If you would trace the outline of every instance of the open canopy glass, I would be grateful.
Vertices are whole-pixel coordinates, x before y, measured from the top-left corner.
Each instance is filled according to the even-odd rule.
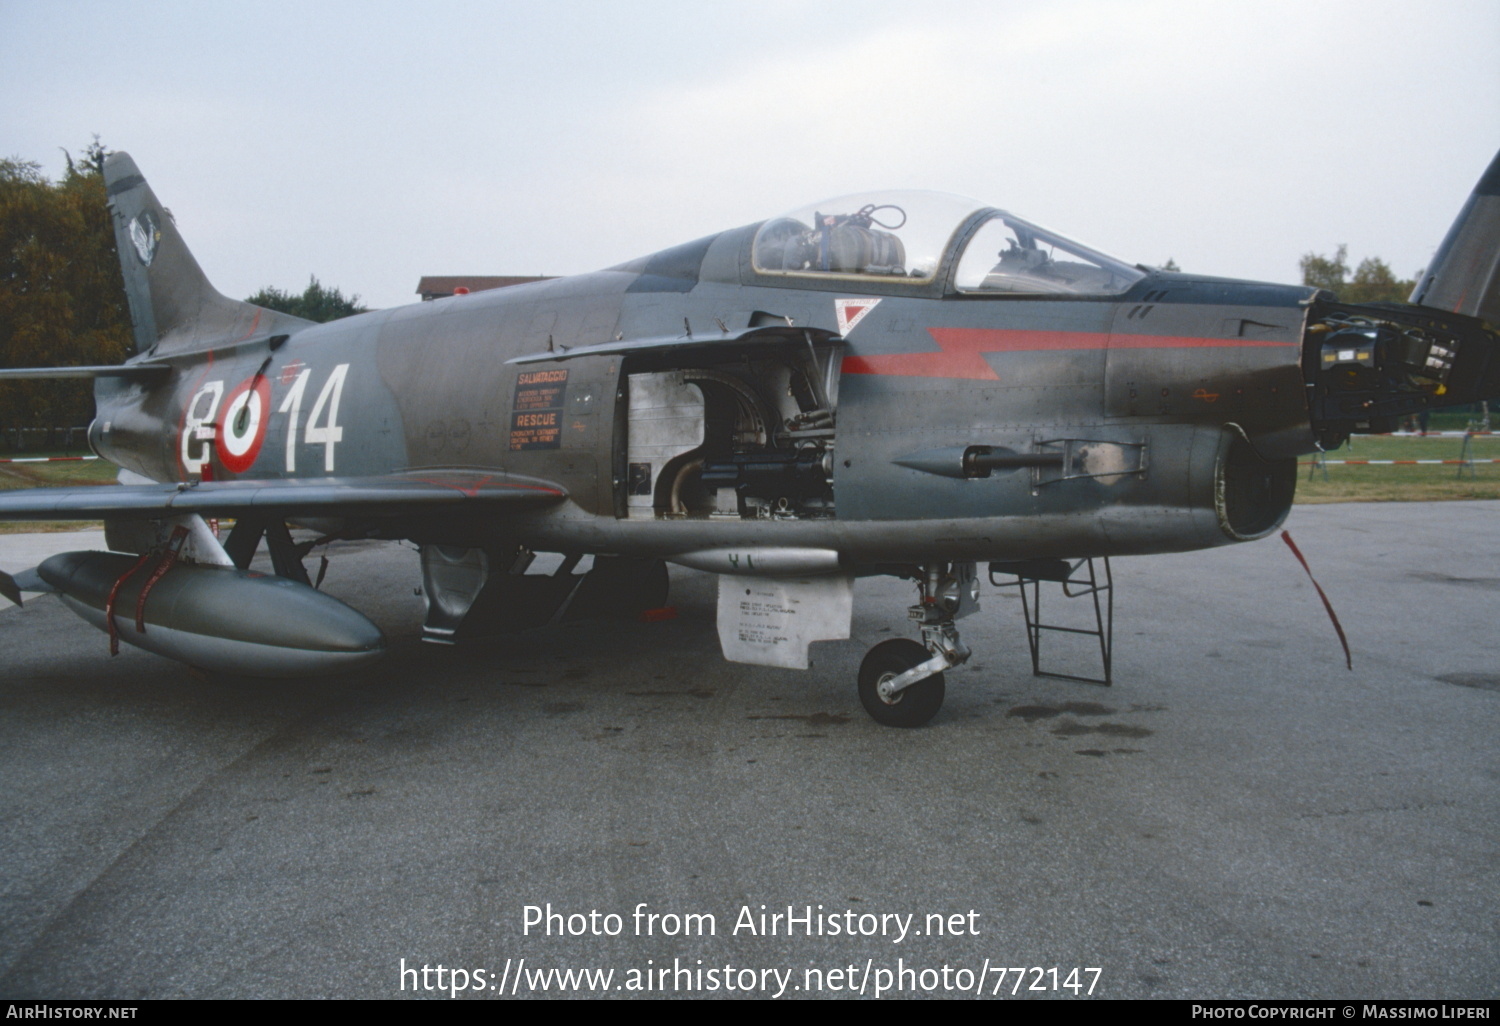
[[[1145,275],[1142,270],[1027,221],[963,197],[939,193],[909,191],[850,195],[820,202],[763,223],[753,244],[753,265],[760,274],[931,282],[951,249],[967,239],[954,276],[954,287],[963,292],[1054,294],[1118,294]]]

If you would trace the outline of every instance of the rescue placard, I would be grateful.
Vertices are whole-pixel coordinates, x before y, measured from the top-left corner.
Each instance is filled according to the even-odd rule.
[[[560,448],[568,368],[536,371],[522,371],[517,377],[512,407],[509,447],[510,451]]]

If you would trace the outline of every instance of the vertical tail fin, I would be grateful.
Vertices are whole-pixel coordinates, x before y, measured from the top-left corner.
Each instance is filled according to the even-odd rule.
[[[1476,317],[1500,327],[1500,153],[1485,172],[1435,255],[1431,267],[1423,274],[1409,302]]]
[[[163,208],[128,154],[117,152],[105,157],[104,177],[134,330],[138,353],[163,355],[251,337],[293,332],[312,322],[230,299],[214,290],[184,242],[168,212]]]

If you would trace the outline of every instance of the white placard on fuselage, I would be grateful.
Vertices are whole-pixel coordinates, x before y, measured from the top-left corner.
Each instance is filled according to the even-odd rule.
[[[719,579],[718,628],[724,657],[732,662],[803,669],[808,667],[808,647],[812,641],[845,639],[850,636],[853,577],[838,575],[798,578],[775,578],[721,575]]]

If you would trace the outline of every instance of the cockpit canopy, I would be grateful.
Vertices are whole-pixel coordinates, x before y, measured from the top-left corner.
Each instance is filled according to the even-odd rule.
[[[759,228],[753,244],[753,263],[758,274],[925,283],[933,281],[950,250],[963,243],[963,251],[954,262],[953,286],[960,292],[1040,294],[1119,294],[1145,276],[1143,271],[1037,225],[962,197],[938,193],[908,191],[851,195],[828,200],[767,221]]]

